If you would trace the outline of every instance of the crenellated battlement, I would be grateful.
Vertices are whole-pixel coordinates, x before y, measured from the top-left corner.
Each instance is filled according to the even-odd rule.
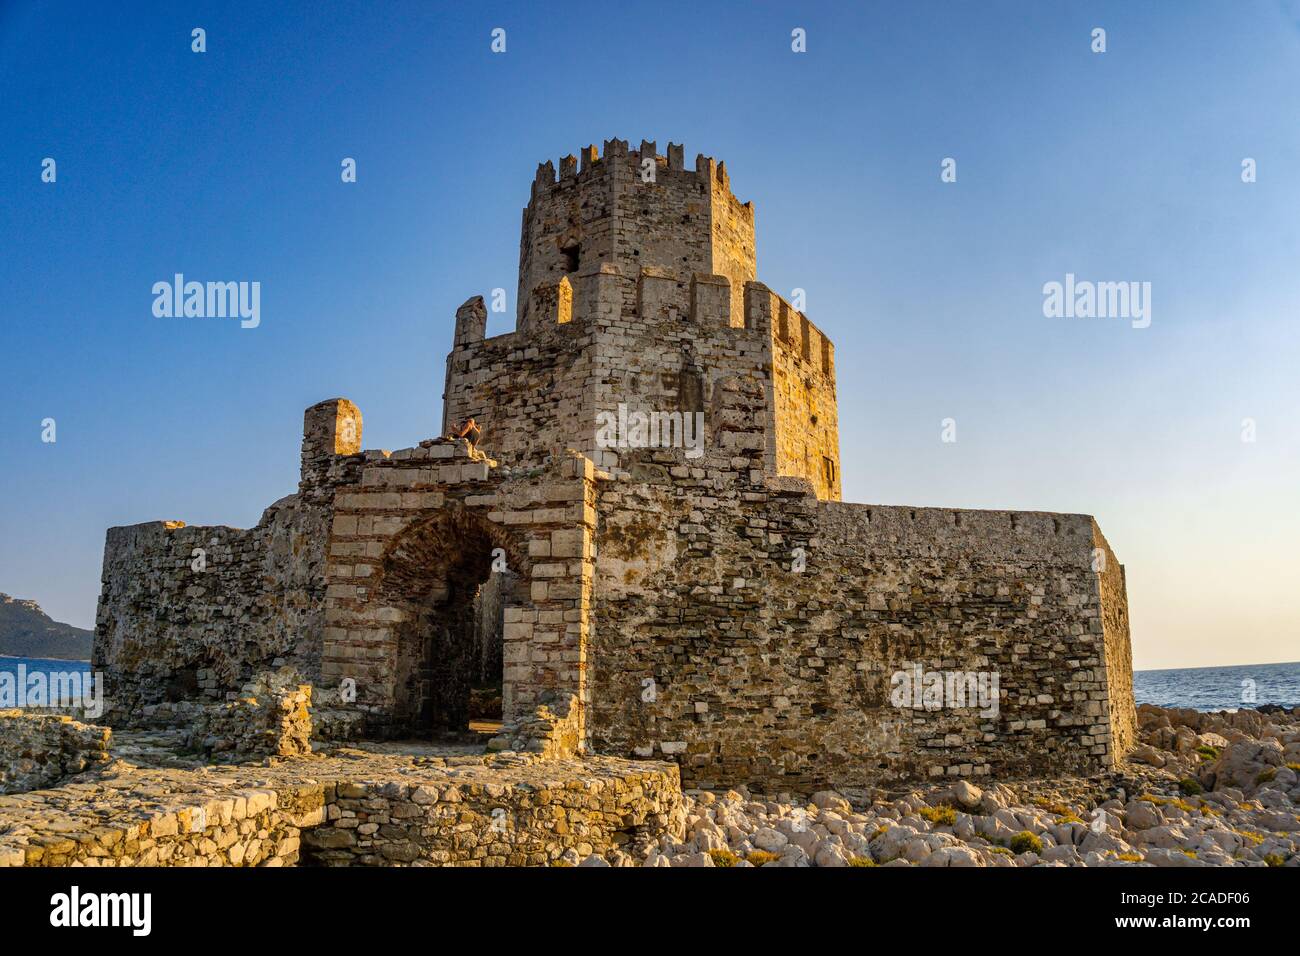
[[[582,273],[538,286],[533,292],[531,327],[488,339],[516,350],[524,348],[531,337],[550,327],[573,324],[575,330],[589,323],[606,326],[618,321],[649,325],[662,322],[685,324],[704,330],[723,327],[754,330],[770,339],[773,352],[796,364],[802,374],[819,376],[834,384],[834,345],[830,338],[801,312],[761,282],[746,283],[743,292],[745,307],[739,314],[732,311],[732,283],[725,275],[698,273],[686,276],[655,267],[643,267],[635,278],[629,277],[615,263],[599,263]],[[486,312],[483,296],[473,296],[456,310],[454,352],[485,342]]]
[[[708,327],[745,328],[744,312],[731,312],[731,282],[726,276],[700,273],[684,276],[654,267],[644,267],[636,277],[627,276],[616,263],[599,263],[580,273],[537,285],[532,292],[528,327],[486,339],[486,310],[483,296],[473,296],[456,311],[453,355],[487,341],[520,350],[556,326],[572,326],[576,340],[577,329],[632,323],[639,325],[663,322]]]
[[[657,183],[661,174],[679,174],[681,179],[693,178],[702,192],[717,188],[730,193],[731,185],[725,162],[697,153],[693,172],[684,166],[684,145],[668,143],[666,154],[658,154],[656,141],[642,140],[639,149],[631,149],[628,140],[604,140],[603,149],[599,152],[594,144],[583,147],[577,153],[560,157],[558,168],[550,159],[538,164],[532,188],[533,200],[541,192],[572,182],[607,175],[618,167],[617,161],[624,160],[636,178],[647,184]],[[732,195],[735,205],[752,219],[754,205],[748,201],[742,203]],[[645,159],[654,159],[653,178],[647,178],[651,172],[642,165]]]
[[[793,361],[799,363],[801,372],[825,377],[834,383],[834,345],[828,336],[784,298],[759,282],[746,284],[746,325],[751,325],[761,320],[764,326],[770,329],[775,351],[785,354]],[[752,314],[756,309],[759,315]]]
[[[726,164],[700,153],[692,169],[685,166],[683,145],[669,142],[665,156],[659,153],[656,141],[643,140],[635,150],[625,139],[605,140],[601,151],[593,144],[560,159],[558,165],[549,160],[538,165],[527,206],[522,211],[517,328],[527,328],[534,290],[540,285],[578,276],[599,263],[614,263],[628,276],[638,276],[643,267],[659,268],[686,275],[697,273],[725,275],[733,282],[733,312],[742,313],[741,291],[744,282],[755,279],[754,204],[740,201],[733,195]]]

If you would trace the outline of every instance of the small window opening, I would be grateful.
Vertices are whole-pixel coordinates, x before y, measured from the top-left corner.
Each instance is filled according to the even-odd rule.
[[[564,271],[567,273],[573,273],[577,271],[579,267],[580,255],[580,245],[578,242],[562,248],[561,252],[564,258]]]

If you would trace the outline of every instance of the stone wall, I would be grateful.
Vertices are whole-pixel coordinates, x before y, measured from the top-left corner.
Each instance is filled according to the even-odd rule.
[[[1137,732],[1132,680],[1132,658],[1125,570],[1116,558],[1100,529],[1094,520],[1092,568],[1096,573],[1102,611],[1100,620],[1104,641],[1103,648],[1112,755],[1123,755],[1135,745]]]
[[[301,756],[247,768],[222,767],[201,774],[179,769],[129,769],[50,790],[35,791],[0,801],[0,866],[127,866],[454,865],[470,866],[539,865],[555,862],[568,850],[584,856],[683,834],[684,808],[677,770],[673,765],[596,758],[580,761],[547,761],[524,756],[413,758],[351,751],[335,758]]]
[[[310,407],[305,414],[299,491],[270,505],[254,528],[186,526],[182,521],[159,521],[108,529],[92,657],[94,670],[106,672],[106,722],[116,726],[144,722],[183,703],[224,701],[261,673],[290,666],[306,681],[318,680],[323,643],[326,549],[336,488],[360,480],[361,413],[347,399],[333,399]]]
[[[481,444],[502,464],[537,463],[562,447],[582,448],[574,442],[584,434],[590,444],[594,431],[593,418],[583,396],[593,377],[590,330],[581,317],[563,325],[556,322],[540,325],[526,336],[516,332],[483,340],[481,325],[474,321],[477,339],[467,327],[477,313],[486,316],[481,297],[467,301],[458,314],[458,327],[463,330],[448,358],[443,403],[443,434],[471,416],[482,428]],[[585,278],[577,284],[579,303],[586,308],[591,284]]]
[[[393,453],[368,452],[359,484],[338,490],[329,539],[322,680],[331,685],[349,677],[356,682],[358,708],[371,715],[370,732],[384,735],[422,733],[432,728],[463,730],[469,684],[476,675],[473,600],[499,557],[516,582],[503,601],[503,715],[507,720],[530,713],[546,694],[572,694],[585,703],[587,617],[592,561],[589,539],[595,524],[593,470],[590,460],[568,455],[527,470],[510,470],[472,453],[463,442],[431,443]]]
[[[383,865],[530,866],[552,864],[571,848],[583,857],[655,840],[668,833],[682,833],[682,800],[676,776],[648,763],[644,772],[630,773],[616,762],[596,758],[582,764],[547,764],[545,774],[524,785],[505,773],[498,782],[467,778],[410,784],[399,782],[339,784],[327,806],[327,824],[304,833],[304,865]],[[481,766],[471,758],[466,758],[466,766]]]
[[[765,329],[732,325],[727,279],[716,275],[681,276],[644,270],[638,282],[637,308],[598,333],[598,365],[606,370],[601,381],[591,389],[592,415],[607,413],[620,423],[618,430],[627,447],[615,447],[607,442],[592,453],[599,467],[619,473],[647,465],[650,460],[635,449],[635,436],[628,424],[632,415],[682,415],[682,426],[692,425],[696,448],[685,449],[685,434],[676,427],[654,430],[647,436],[654,443],[683,445],[685,466],[698,469],[711,459],[725,463],[733,456],[736,433],[747,432],[749,444],[762,443],[762,433],[774,426],[768,392],[770,357],[767,350]]]
[[[284,866],[298,863],[301,827],[318,825],[324,818],[324,787],[317,783],[274,788],[255,787],[160,794],[146,791],[150,784],[164,784],[169,775],[154,772],[144,780],[127,780],[121,789],[92,782],[28,794],[20,802],[0,810],[0,817],[21,813],[21,818],[10,819],[0,838],[0,866],[85,866],[108,867],[143,866]],[[77,809],[94,804],[94,813]],[[135,792],[132,787],[145,787],[146,792]]]
[[[111,732],[108,728],[79,722],[68,716],[28,714],[21,710],[0,710],[0,795],[21,793],[53,786],[66,778],[100,766],[109,759],[108,750]]]
[[[1105,633],[1103,620],[1122,614],[1123,591],[1100,587],[1092,566],[1095,526],[1088,516],[866,506],[825,502],[775,481],[761,489],[735,474],[705,474],[668,483],[611,482],[600,487],[591,710],[587,727],[598,752],[678,758],[687,785],[706,787],[747,783],[762,789],[808,790],[940,776],[1047,774],[1095,770],[1109,765],[1132,727],[1131,678],[1119,659],[1127,648],[1127,629]],[[915,663],[926,672],[997,673],[1001,690],[997,717],[982,716],[974,709],[906,710],[891,703],[892,676]]]
[[[262,671],[289,663],[309,678],[318,672],[324,584],[323,563],[327,513],[293,496],[270,507],[256,528],[186,527],[178,522],[156,522],[110,529],[106,540],[103,579],[92,658],[94,669],[107,672],[106,699],[110,722],[117,723],[151,704],[199,698],[220,700]]]

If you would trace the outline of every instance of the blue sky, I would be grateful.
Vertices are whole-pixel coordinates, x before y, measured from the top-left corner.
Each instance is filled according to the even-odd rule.
[[[1300,660],[1298,360],[1300,356],[1300,2],[780,4],[554,4],[314,3],[0,3],[0,30],[0,591],[37,599],[57,619],[92,624],[106,527],[162,518],[246,527],[295,486],[302,409],[320,399],[345,394],[363,409],[366,447],[404,448],[436,433],[454,307],[497,286],[515,294],[519,221],[536,163],[609,138],[671,140],[726,161],[737,196],[756,203],[759,277],[780,293],[805,288],[809,316],[836,341],[845,500],[1094,513],[1126,568],[1138,667]],[[174,275],[262,282],[261,327],[241,330],[236,321],[154,318],[151,285]],[[1152,323],[1043,317],[1042,285],[1070,272],[1084,279],[1152,283]],[[808,53],[790,52],[792,28],[807,29]],[[957,183],[939,181],[942,158],[957,159]],[[340,182],[342,158],[357,159],[358,182]],[[207,30],[207,53],[190,52],[192,28]],[[507,53],[489,51],[492,28],[506,29]],[[1107,29],[1107,52],[1090,52],[1092,28]],[[1257,160],[1258,182],[1240,181],[1244,157]],[[57,182],[41,182],[42,158],[57,160]],[[57,443],[40,441],[44,418],[57,420]],[[511,314],[491,316],[490,334],[511,330]],[[952,417],[958,441],[940,442],[941,420]],[[1256,421],[1257,441],[1240,441],[1244,418]]]

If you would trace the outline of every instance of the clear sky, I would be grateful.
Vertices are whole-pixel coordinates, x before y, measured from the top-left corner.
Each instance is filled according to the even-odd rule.
[[[756,203],[759,278],[784,295],[805,288],[808,314],[836,343],[844,499],[858,502],[1093,513],[1126,569],[1138,668],[1300,660],[1300,386],[1300,2],[776,4],[752,3],[47,3],[0,0],[0,592],[37,599],[56,620],[93,624],[105,527],[158,519],[247,526],[296,485],[302,409],[341,394],[363,409],[366,447],[404,448],[436,433],[454,309],[469,296],[506,288],[511,312],[491,317],[490,335],[512,328],[520,216],[537,163],[610,138],[670,140],[726,161],[737,196]],[[195,279],[260,281],[261,326],[242,330],[236,320],[154,318],[152,285],[179,272]],[[1151,323],[1043,316],[1043,286],[1069,273],[1094,281],[1151,282]],[[340,182],[342,158],[356,158],[358,182]],[[957,160],[957,182],[940,182],[943,158]],[[793,28],[807,30],[807,53],[791,52]],[[206,29],[207,52],[191,52],[192,28]],[[495,27],[506,29],[506,53],[490,52]],[[1242,159],[1256,160],[1257,182],[1242,183]],[[940,441],[943,419],[955,419],[957,442]],[[42,183],[43,158],[55,158],[57,181]],[[1091,52],[1093,28],[1106,31],[1106,53]],[[56,420],[56,442],[42,442],[43,419]],[[1241,441],[1245,418],[1255,421],[1256,441]]]

